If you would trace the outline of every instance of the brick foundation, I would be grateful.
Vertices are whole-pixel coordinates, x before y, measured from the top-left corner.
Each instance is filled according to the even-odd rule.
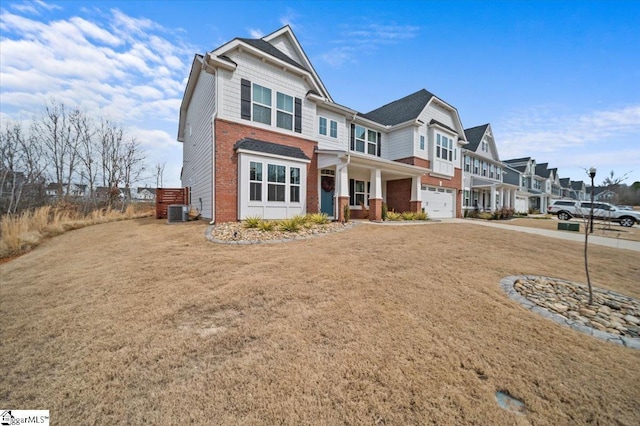
[[[344,196],[339,196],[337,197],[338,203],[338,220],[339,222],[343,222],[345,221],[344,212],[345,206],[348,206],[349,204],[350,197]]]
[[[420,201],[410,201],[410,211],[420,213],[422,210],[422,202]]]
[[[382,221],[382,205],[383,199],[369,198],[369,220],[374,221]]]
[[[410,211],[411,207],[410,202],[411,198],[412,182],[411,178],[397,180],[387,181],[387,188],[386,195],[388,210],[390,211],[401,212]]]

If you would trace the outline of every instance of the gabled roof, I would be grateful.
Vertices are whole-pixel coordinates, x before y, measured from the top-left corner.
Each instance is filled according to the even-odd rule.
[[[250,138],[243,138],[234,144],[234,150],[240,149],[257,152],[306,160],[311,160],[300,148],[287,146],[273,143]]]
[[[509,167],[519,172],[524,173],[526,169],[526,165],[522,165],[518,166],[509,165]],[[506,162],[504,163],[508,164],[510,163]]]
[[[435,96],[423,88],[421,90],[397,100],[364,114],[359,113],[358,115],[373,121],[386,125],[395,125],[409,121],[418,118],[428,103]]]
[[[532,157],[522,157],[524,158],[519,158],[506,160],[503,162],[510,164],[515,164],[523,162],[527,162],[532,159],[530,158]]]
[[[476,151],[490,124],[486,124],[467,129],[464,130],[465,134],[468,144],[465,148],[471,151]]]
[[[248,44],[268,54],[277,58],[294,66],[301,68],[302,70],[311,71],[305,67],[291,58],[276,48],[271,44],[261,39],[237,38],[236,39]]]
[[[540,163],[536,165],[535,171],[535,175],[546,178],[550,178],[550,171],[548,168],[548,163]]]
[[[575,190],[583,190],[585,187],[585,185],[583,181],[571,181],[571,188]]]
[[[570,178],[561,178],[560,180],[559,178],[560,185],[565,188],[569,188],[570,186]]]

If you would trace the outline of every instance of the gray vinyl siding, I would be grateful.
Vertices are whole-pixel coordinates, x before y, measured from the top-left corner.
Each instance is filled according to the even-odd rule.
[[[212,118],[216,109],[215,76],[202,71],[199,75],[193,95],[186,112],[186,122],[183,146],[183,162],[182,187],[187,186],[191,188],[191,206],[199,210],[203,218],[212,219],[212,207],[213,191],[212,187],[213,173],[213,162],[212,158],[213,140]]]

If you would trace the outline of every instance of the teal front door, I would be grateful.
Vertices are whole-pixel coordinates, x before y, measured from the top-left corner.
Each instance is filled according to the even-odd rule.
[[[335,216],[334,215],[334,200],[335,176],[321,176],[321,200],[320,198],[321,206],[321,212],[326,214],[331,217]]]

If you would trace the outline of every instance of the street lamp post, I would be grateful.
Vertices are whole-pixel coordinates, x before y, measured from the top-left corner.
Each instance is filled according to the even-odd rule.
[[[591,199],[590,220],[590,233],[593,233],[593,223],[594,201],[594,179],[596,175],[596,168],[592,166],[589,170],[589,175],[591,179]]]

